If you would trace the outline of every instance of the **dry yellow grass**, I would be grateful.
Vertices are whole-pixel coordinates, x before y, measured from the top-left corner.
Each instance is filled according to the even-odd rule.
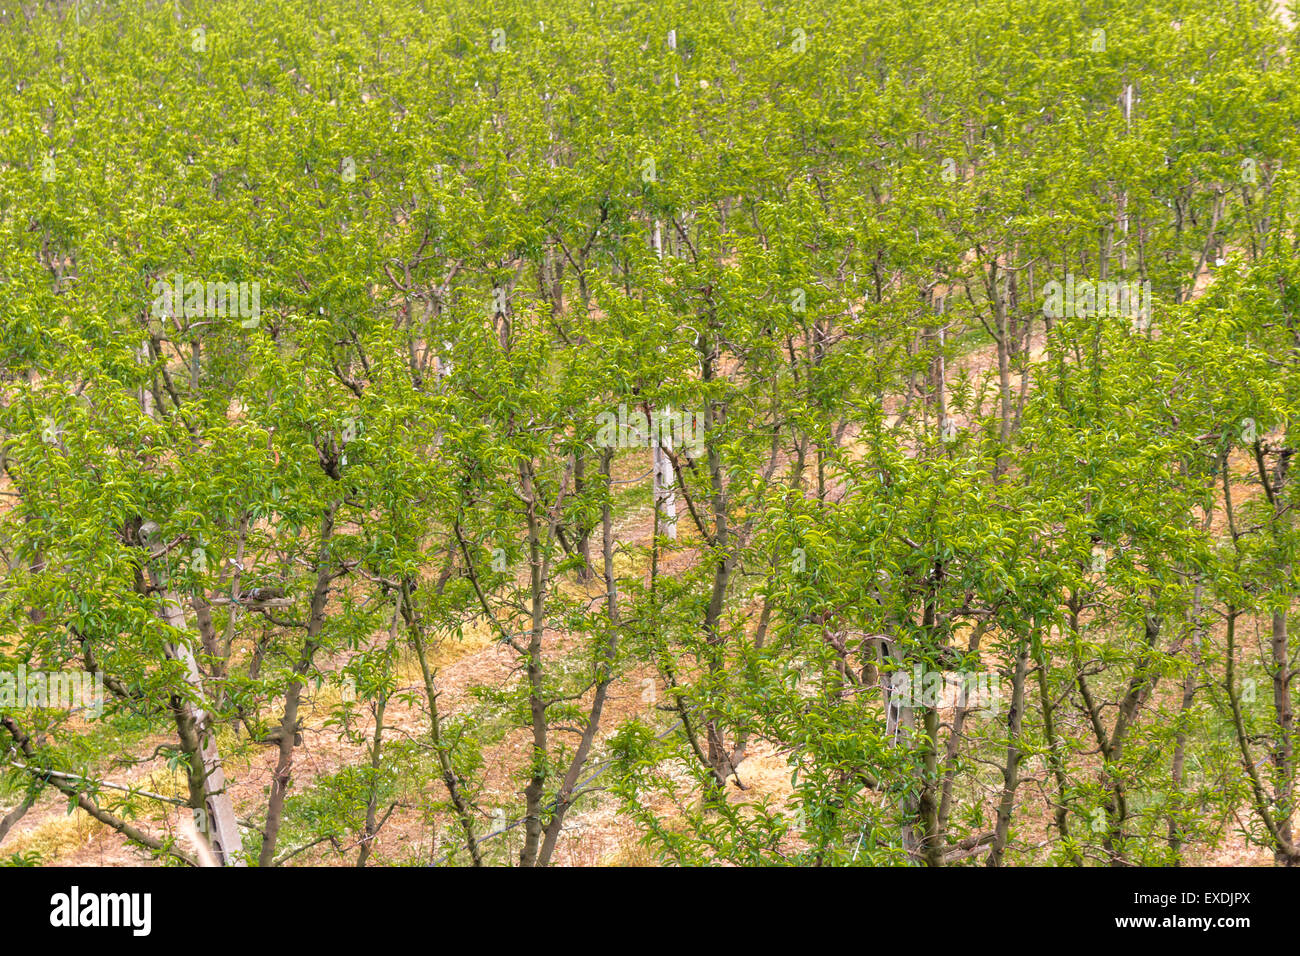
[[[4,847],[6,855],[37,853],[43,863],[55,862],[101,838],[111,836],[111,830],[79,808],[75,808],[70,815],[47,819],[25,832],[15,832]]]

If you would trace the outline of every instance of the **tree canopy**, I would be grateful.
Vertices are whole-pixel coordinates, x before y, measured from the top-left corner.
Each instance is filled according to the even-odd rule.
[[[1297,539],[1292,463],[1300,405],[1300,93],[1290,13],[1260,0],[770,2],[361,0],[280,5],[246,0],[14,2],[0,14],[0,494],[0,675],[98,674],[102,707],[0,695],[0,840],[18,844],[28,806],[53,794],[159,864],[580,863],[583,835],[603,813],[618,845],[598,861],[848,865],[1179,865],[1233,848],[1296,865]]]

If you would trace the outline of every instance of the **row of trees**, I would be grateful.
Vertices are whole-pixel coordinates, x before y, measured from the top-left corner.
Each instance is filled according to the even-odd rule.
[[[678,862],[1178,864],[1238,838],[1294,865],[1296,645],[1287,625],[1297,588],[1291,427],[1299,403],[1295,35],[1268,2],[1122,1],[1091,12],[1060,2],[618,4],[329,3],[285,10],[243,0],[171,3],[23,4],[0,16],[0,59],[15,82],[0,90],[0,279],[3,283],[4,558],[0,666],[101,671],[110,699],[99,721],[63,709],[0,706],[10,804],[51,788],[164,861],[276,864],[327,841],[363,866],[391,813],[429,813],[446,837],[439,861],[494,863],[502,813],[519,822],[518,864],[548,865],[593,777],[663,860]],[[162,734],[204,838],[180,840],[174,810],[145,793],[105,790],[104,739]],[[325,810],[305,799],[299,734],[305,704],[327,684],[348,688],[328,729],[360,755]],[[471,628],[487,629],[518,665],[511,680],[445,707],[437,654]],[[749,790],[744,759],[761,743],[790,761],[789,800]],[[526,741],[513,798],[502,804],[483,754],[508,734]],[[270,730],[278,751],[265,781],[230,758]],[[985,698],[927,698],[942,675],[981,676]],[[398,705],[418,710],[423,734],[408,740],[384,719]],[[656,701],[630,717],[607,712],[650,679]],[[677,423],[650,436],[607,426],[621,416]],[[1081,291],[1109,281],[1148,292],[1113,300]],[[1076,290],[1058,309],[1044,308],[1048,283]]]

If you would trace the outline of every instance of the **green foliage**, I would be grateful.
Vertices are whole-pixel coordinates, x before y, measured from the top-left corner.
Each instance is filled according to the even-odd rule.
[[[240,790],[244,861],[368,856],[387,815],[436,832],[454,861],[552,863],[584,795],[616,808],[662,862],[844,865],[1197,862],[1232,838],[1295,862],[1295,641],[1285,626],[1300,584],[1290,467],[1299,402],[1295,36],[1264,2],[1048,2],[627,4],[611,0],[472,4],[107,0],[0,12],[0,338],[3,489],[0,672],[86,670],[105,675],[104,714],[0,701],[10,795],[51,769],[78,774],[67,799],[157,746],[183,776],[205,759],[184,725],[197,707]],[[1051,313],[1049,283],[1145,283],[1153,313],[1121,307]],[[248,740],[304,718],[341,753],[313,779],[297,744],[261,753]],[[135,794],[105,803],[158,836],[154,854],[176,856],[174,809]],[[900,697],[902,683],[982,676],[979,704]],[[670,410],[690,417],[660,445],[608,425]],[[485,636],[487,666],[467,681],[453,671],[461,642]],[[672,475],[672,506],[647,472]],[[188,810],[208,800],[189,772]]]

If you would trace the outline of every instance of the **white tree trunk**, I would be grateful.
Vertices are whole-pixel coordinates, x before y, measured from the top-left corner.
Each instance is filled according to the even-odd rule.
[[[673,541],[677,538],[677,512],[673,464],[663,448],[672,448],[672,411],[670,407],[659,418],[659,427],[651,427],[651,436],[653,444],[653,484],[655,506],[660,513],[660,532]],[[657,218],[653,226],[653,245],[658,258],[663,258],[661,223]],[[675,31],[670,36],[670,43],[675,47]]]
[[[653,449],[653,474],[655,503],[660,515],[660,532],[672,541],[677,539],[677,511],[674,470],[671,460],[665,452],[664,447],[672,448],[672,438],[670,434],[658,436]]]
[[[667,41],[669,50],[675,52],[677,47],[676,42],[676,29],[668,31]],[[678,73],[674,70],[674,82],[675,88],[680,88],[680,82]]]
[[[207,820],[205,830],[217,858],[223,866],[245,866],[238,854],[242,845],[231,799],[227,791],[222,761],[211,726],[210,714],[205,707],[186,700],[182,706],[193,724],[200,743],[200,753],[204,770]],[[186,681],[194,690],[199,701],[206,700],[198,665],[191,650],[185,643],[170,643],[165,644],[165,652],[170,659],[182,661],[186,669]],[[165,573],[154,570],[153,575],[156,584],[163,587],[164,612],[168,625],[180,631],[187,631],[188,627],[179,596],[166,585]]]

